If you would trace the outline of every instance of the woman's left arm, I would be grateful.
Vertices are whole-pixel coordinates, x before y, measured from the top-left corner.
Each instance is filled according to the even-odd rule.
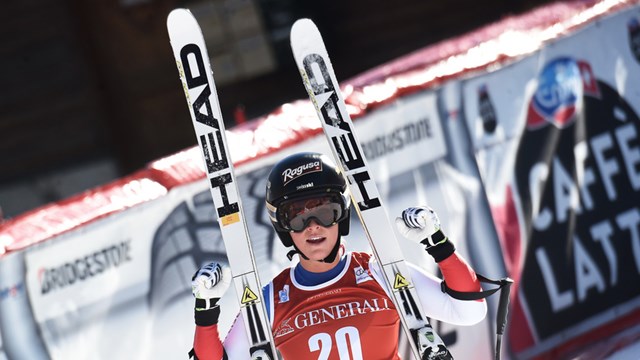
[[[403,211],[402,216],[396,219],[396,225],[400,233],[408,239],[425,245],[425,249],[434,259],[443,275],[444,280],[449,288],[461,292],[476,292],[481,290],[480,282],[475,272],[461,255],[457,253],[454,245],[443,232],[440,227],[440,221],[435,211],[428,207],[412,207]],[[434,276],[427,273],[420,268],[410,264],[412,271],[411,276],[426,314],[432,318],[456,325],[472,325],[478,323],[486,316],[487,309],[485,300],[468,301],[457,300],[442,291],[441,280]]]
[[[478,323],[485,318],[487,311],[485,300],[469,301],[457,300],[442,291],[441,284],[442,280],[426,272],[421,268],[408,262],[411,277],[426,315],[434,319],[455,325],[471,326]],[[480,286],[474,272],[459,255],[455,252],[446,259],[438,263],[448,286],[458,291],[480,291]]]

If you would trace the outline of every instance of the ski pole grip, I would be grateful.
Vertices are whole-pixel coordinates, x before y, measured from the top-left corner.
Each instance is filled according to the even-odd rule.
[[[507,322],[507,316],[510,297],[510,290],[513,280],[507,277],[501,280],[502,284],[502,288],[500,292],[500,296],[496,320],[496,328],[497,334],[502,335]]]

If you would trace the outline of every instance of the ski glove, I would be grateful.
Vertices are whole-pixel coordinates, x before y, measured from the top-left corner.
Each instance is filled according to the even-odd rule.
[[[230,268],[221,266],[219,263],[212,262],[201,267],[192,277],[192,292],[195,298],[195,316],[196,324],[202,326],[207,326],[217,324],[220,312],[218,301],[222,297],[229,287],[232,278]]]
[[[455,250],[455,246],[444,234],[441,229],[440,221],[434,210],[429,207],[422,206],[420,207],[410,207],[404,210],[401,216],[396,218],[396,226],[399,232],[406,238],[410,240],[424,245],[427,252],[434,257],[435,261],[439,262],[450,256]]]

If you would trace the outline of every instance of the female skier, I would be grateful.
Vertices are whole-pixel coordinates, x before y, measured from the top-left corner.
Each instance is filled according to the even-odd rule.
[[[327,156],[315,153],[300,153],[285,158],[274,166],[269,174],[266,189],[266,205],[272,225],[285,247],[293,247],[288,256],[298,255],[300,262],[284,270],[262,289],[276,347],[284,359],[398,359],[398,339],[400,320],[382,276],[382,270],[369,253],[346,251],[340,237],[349,233],[351,200],[345,178]],[[217,302],[226,291],[232,279],[228,268],[211,262],[198,270],[192,279],[193,294],[196,298],[194,350],[198,360],[217,360],[226,358],[227,354],[248,353],[247,340],[222,343],[219,338],[217,326],[220,309]],[[442,233],[437,215],[429,207],[413,207],[405,210],[395,222],[400,233],[411,240],[426,245],[426,251],[434,258],[449,288],[462,292],[482,290],[476,274],[467,263],[455,250],[454,244]],[[455,300],[441,290],[441,280],[410,264],[410,274],[427,317],[456,325],[474,325],[485,317],[487,309],[484,300],[472,301]],[[417,226],[414,214],[425,215],[426,226]],[[243,326],[243,321],[236,321],[230,331],[230,337]]]

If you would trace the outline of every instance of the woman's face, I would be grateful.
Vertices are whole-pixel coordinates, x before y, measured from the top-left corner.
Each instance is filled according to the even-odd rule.
[[[302,232],[291,232],[290,234],[296,247],[307,257],[311,260],[315,261],[319,261],[325,258],[329,255],[338,239],[339,231],[339,227],[337,223],[328,227],[324,227],[316,222],[315,219],[311,219],[307,227]]]
[[[315,272],[326,271],[337,263],[338,257],[329,264],[321,261],[328,257],[334,248],[339,237],[339,226],[337,221],[342,217],[343,211],[339,198],[331,194],[327,194],[314,197],[297,199],[281,204],[279,211],[284,227],[294,230],[289,233],[298,251],[308,258],[300,257],[300,262],[305,269]]]

